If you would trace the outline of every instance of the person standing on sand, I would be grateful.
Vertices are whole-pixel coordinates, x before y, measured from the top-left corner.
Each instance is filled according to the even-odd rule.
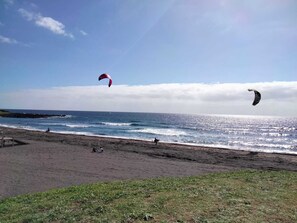
[[[157,145],[159,141],[159,139],[155,138],[154,141],[155,144]]]

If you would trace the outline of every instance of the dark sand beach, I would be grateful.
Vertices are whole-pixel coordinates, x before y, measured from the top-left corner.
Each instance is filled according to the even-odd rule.
[[[17,145],[8,145],[0,148],[0,199],[22,194],[45,191],[51,189],[96,182],[131,179],[139,179],[168,176],[190,176],[249,168],[263,170],[284,170],[297,171],[297,156],[288,154],[257,153],[219,148],[214,148],[164,143],[160,142],[157,146],[152,142],[138,140],[61,134],[6,128],[1,127],[0,129],[6,137],[14,137]],[[92,153],[93,147],[105,149],[103,153]]]

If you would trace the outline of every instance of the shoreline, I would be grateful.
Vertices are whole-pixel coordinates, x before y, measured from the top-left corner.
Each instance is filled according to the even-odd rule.
[[[287,150],[281,151],[276,151],[272,150],[266,151],[261,149],[245,148],[241,149],[236,147],[226,147],[223,145],[208,145],[191,143],[177,142],[172,142],[162,141],[159,143],[168,144],[185,146],[198,147],[204,147],[216,149],[222,149],[234,151],[240,151],[261,153],[274,154],[280,154],[297,156],[297,152],[292,152]],[[108,138],[114,139],[133,140],[147,142],[152,142],[152,140],[137,138],[131,138],[118,136],[102,135],[98,135],[90,133],[85,132],[77,132],[57,131],[51,131],[51,133],[64,135],[83,136],[89,137]],[[36,129],[30,128],[23,128],[11,126],[4,125],[0,124],[0,128],[7,129],[15,129],[28,131],[39,132],[43,133],[45,131],[43,130]]]
[[[45,191],[51,189],[91,183],[120,180],[153,178],[160,177],[174,177],[193,176],[246,169],[267,170],[279,171],[284,170],[292,171],[297,173],[297,155],[256,152],[199,146],[195,146],[160,142],[157,146],[152,141],[94,136],[87,136],[36,131],[0,127],[0,131],[3,131],[3,135],[14,138],[18,145],[8,145],[0,148],[0,199],[7,197],[28,193]],[[92,152],[92,148],[102,148],[105,150],[100,153]]]
[[[223,147],[215,147],[202,145],[182,143],[172,142],[159,142],[158,145],[154,145],[153,140],[138,139],[121,137],[117,137],[101,135],[90,135],[76,134],[66,133],[52,132],[46,133],[45,131],[37,130],[31,130],[19,128],[15,128],[5,127],[0,126],[0,131],[8,132],[9,135],[14,134],[19,138],[19,133],[24,134],[31,139],[41,141],[45,140],[49,142],[61,142],[66,144],[73,145],[73,139],[79,139],[78,143],[77,140],[75,145],[80,145],[90,147],[94,146],[98,146],[98,143],[110,143],[129,144],[134,143],[146,146],[150,148],[159,149],[155,151],[159,151],[161,149],[165,149],[170,150],[172,146],[173,149],[179,148],[182,153],[184,148],[187,151],[206,151],[226,153],[230,153],[234,154],[237,153],[243,155],[257,154],[265,156],[291,156],[297,158],[297,154],[293,153],[279,153],[275,152],[253,151],[241,149],[235,149]],[[123,149],[123,151],[141,153],[142,148],[138,151],[127,149]],[[121,150],[119,147],[115,149]]]
[[[41,118],[59,117],[65,117],[65,115],[61,115],[57,114],[58,115],[52,114],[45,114],[31,113],[27,113],[21,112],[23,113],[15,112],[11,112],[7,110],[0,109],[0,117],[9,118]]]

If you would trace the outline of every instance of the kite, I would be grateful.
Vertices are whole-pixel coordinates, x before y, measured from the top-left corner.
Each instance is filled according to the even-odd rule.
[[[252,89],[248,89],[248,91],[254,91],[255,96],[254,100],[252,104],[254,106],[258,104],[260,102],[261,98],[261,94],[256,90]]]
[[[110,75],[105,73],[103,74],[101,74],[98,79],[99,82],[101,80],[107,78],[109,79],[109,83],[108,86],[110,87],[112,84],[112,79]]]

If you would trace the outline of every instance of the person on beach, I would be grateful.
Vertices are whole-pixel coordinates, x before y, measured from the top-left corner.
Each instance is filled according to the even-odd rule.
[[[49,127],[46,131],[46,133],[50,132],[50,128]]]
[[[95,152],[102,153],[104,151],[102,147],[100,147],[100,149],[93,147],[92,152],[94,153]]]
[[[154,141],[155,144],[157,145],[159,141],[159,139],[155,138]]]

